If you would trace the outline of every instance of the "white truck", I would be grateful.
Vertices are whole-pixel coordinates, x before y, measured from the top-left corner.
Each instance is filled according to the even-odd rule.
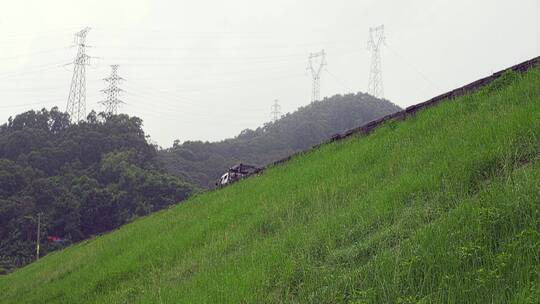
[[[224,173],[216,184],[219,187],[223,187],[230,184],[240,180],[252,174],[256,173],[261,170],[254,166],[240,163],[240,164],[234,166],[228,169],[228,172]]]

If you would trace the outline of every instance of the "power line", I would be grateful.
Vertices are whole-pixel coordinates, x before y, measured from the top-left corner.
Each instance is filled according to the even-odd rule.
[[[39,54],[50,53],[62,50],[66,50],[72,47],[72,46],[69,47],[55,48],[43,50],[33,51],[35,52],[22,53],[15,55],[10,56],[0,57],[0,60],[5,60],[16,59],[27,56],[31,56]]]
[[[176,96],[168,94],[169,95],[163,95],[147,93],[134,91],[130,89],[129,96],[134,99],[138,101],[137,104],[130,104],[128,105],[138,107],[139,105],[146,106],[150,107],[150,109],[155,110],[155,104],[160,104],[160,108],[161,108],[167,112],[172,113],[178,112],[180,107],[184,113],[186,109],[195,110],[199,112],[204,116],[207,110],[203,107],[201,102],[193,103],[190,102],[183,97]],[[262,108],[260,106],[248,105],[243,105],[241,109],[249,110],[258,111]],[[221,111],[236,111],[229,107],[224,107]]]
[[[46,102],[41,101],[41,102],[34,103],[18,104],[14,105],[0,106],[0,109],[5,109],[16,108],[32,106],[38,106],[46,104],[52,104],[58,102],[56,101],[44,101]]]
[[[170,106],[174,108],[180,105],[188,105],[195,106],[200,104],[200,102],[187,98],[183,96],[179,96],[175,95],[175,92],[169,92],[161,91],[153,89],[148,89],[144,87],[138,85],[136,86],[126,86],[129,90],[128,94],[131,95],[138,96],[144,98],[149,98],[147,97],[154,98],[160,100],[161,105]],[[181,103],[171,103],[171,101],[176,101]]]
[[[8,38],[25,37],[32,36],[32,38],[34,38],[42,36],[46,36],[57,35],[57,36],[64,35],[68,32],[74,31],[74,27],[69,27],[71,28],[53,28],[36,33],[35,29],[31,32],[27,32],[23,33],[24,32],[5,34],[7,35],[2,35],[2,38]]]
[[[89,57],[86,53],[86,35],[91,28],[87,27],[75,34],[75,42],[78,46],[78,51],[73,63],[74,65],[72,80],[66,109],[66,112],[74,122],[78,122],[86,118],[86,66],[89,62]]]
[[[231,82],[224,82],[219,84],[221,85],[215,85],[210,88],[205,87],[203,88],[197,88],[176,90],[176,92],[207,92],[220,91],[224,89],[245,88],[247,81],[243,79]],[[305,74],[299,73],[289,74],[276,75],[276,77],[266,77],[269,75],[263,75],[265,76],[260,78],[256,77],[251,77],[247,80],[260,81],[277,80],[282,80],[288,78],[294,78],[305,77]],[[135,86],[127,86],[131,91],[133,88],[138,89],[143,86],[140,82]],[[169,94],[169,92],[162,91],[166,94]],[[155,91],[154,87],[151,91]]]
[[[401,55],[397,52],[391,47],[389,45],[385,44],[386,49],[390,50],[391,53],[403,63],[406,65],[408,65],[410,69],[416,73],[423,79],[431,86],[435,89],[440,90],[439,85],[433,82],[431,77],[427,77],[423,72]]]
[[[29,70],[21,71],[12,71],[5,73],[0,74],[0,78],[11,78],[17,76],[25,75],[43,71],[46,70],[61,68],[61,67],[65,66],[65,61],[61,61],[63,62],[52,63],[30,67],[29,66]]]
[[[353,92],[354,91],[350,85],[338,78],[335,74],[332,73],[327,69],[324,70],[339,84],[345,88],[345,89],[351,91],[349,92]]]
[[[188,103],[180,97],[176,97],[172,95],[162,95],[148,94],[140,92],[136,92],[130,89],[128,93],[131,99],[137,100],[137,104],[129,103],[125,104],[130,107],[143,107],[153,112],[157,111],[165,115],[170,115],[178,112],[181,107],[183,112],[195,110],[197,112],[202,112],[196,117],[200,118],[207,117],[207,111],[199,105]],[[219,111],[223,114],[227,112],[237,115],[239,115],[233,107],[225,107]],[[261,107],[256,107],[249,105],[245,105],[241,107],[254,113],[260,111]],[[161,104],[158,110],[155,106],[156,104]],[[189,114],[190,118],[194,118],[194,114]],[[167,100],[174,101],[174,103],[167,102]]]
[[[140,62],[136,64],[159,65],[180,64],[191,63],[201,63],[205,64],[217,62],[221,63],[224,62],[229,62],[233,63],[239,61],[253,63],[272,63],[281,62],[286,63],[289,61],[296,61],[298,57],[302,57],[302,53],[292,53],[279,55],[265,56],[254,56],[238,55],[238,52],[235,52],[234,56],[211,56],[211,55],[202,57],[182,56],[165,56],[162,54],[159,56],[149,54],[141,55],[139,49],[135,48],[139,54],[135,57],[115,56],[108,57],[107,59],[119,62],[124,62],[132,64],[133,61]],[[355,47],[353,48],[337,49],[333,52],[342,54],[347,53],[353,53],[360,52],[363,48]],[[244,48],[239,48],[236,50],[244,50]],[[163,50],[173,50],[175,49],[165,49]]]
[[[368,93],[378,98],[384,98],[384,91],[382,78],[382,74],[381,57],[380,52],[381,44],[385,43],[384,25],[379,26],[374,28],[370,28],[369,33],[368,45],[368,50],[371,51],[372,56],[368,87]]]
[[[310,53],[308,60],[308,65],[307,70],[311,72],[312,80],[312,95],[311,102],[315,101],[320,100],[320,77],[322,69],[327,65],[326,60],[326,54],[324,49],[320,52],[314,53]],[[314,62],[319,58],[318,65],[316,67],[317,62]]]
[[[118,106],[124,102],[118,99],[120,93],[124,91],[118,87],[119,83],[124,80],[123,78],[118,76],[117,71],[118,73],[118,65],[111,65],[111,75],[103,80],[108,83],[108,87],[101,91],[107,95],[107,99],[99,103],[105,106],[105,112],[116,115],[118,110]]]

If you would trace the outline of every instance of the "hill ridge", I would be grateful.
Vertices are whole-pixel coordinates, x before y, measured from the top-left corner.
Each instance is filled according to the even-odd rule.
[[[228,169],[239,162],[262,167],[293,153],[305,150],[330,138],[333,134],[345,131],[402,109],[388,100],[379,99],[365,93],[360,92],[341,95],[337,94],[319,101],[312,102],[297,109],[293,112],[284,114],[276,121],[266,123],[254,129],[244,129],[237,136],[214,142],[188,140],[182,143],[178,140],[169,148],[160,150],[158,155],[165,168],[169,173],[179,176],[203,189],[209,189],[214,188],[216,180]]]
[[[351,129],[343,133],[334,134],[331,138],[306,150],[294,153],[286,157],[271,163],[260,170],[257,173],[263,172],[266,168],[282,164],[297,156],[313,151],[322,146],[333,142],[342,140],[354,135],[368,135],[380,126],[387,122],[395,120],[404,120],[421,110],[435,106],[441,102],[447,101],[478,90],[488,85],[499,78],[507,72],[513,71],[523,73],[536,66],[540,61],[540,56],[538,56],[507,68],[501,70],[483,78],[479,79],[460,87],[434,97],[426,101],[413,105],[409,106],[403,110],[390,114],[369,122],[359,127]]]

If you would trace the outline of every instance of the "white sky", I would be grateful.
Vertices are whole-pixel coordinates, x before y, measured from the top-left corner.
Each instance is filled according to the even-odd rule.
[[[244,128],[256,128],[271,119],[270,110],[274,99],[279,99],[283,112],[290,112],[310,102],[311,79],[306,70],[308,53],[326,49],[329,72],[322,73],[321,96],[367,90],[370,56],[366,48],[369,27],[385,24],[388,47],[382,50],[383,74],[386,98],[403,107],[417,103],[506,67],[540,55],[540,0],[420,1],[298,0],[159,1],[129,0],[86,1],[72,0],[0,0],[0,122],[26,110],[55,106],[65,110],[73,66],[62,66],[72,62],[76,52],[72,34],[86,26],[93,28],[87,36],[88,54],[97,57],[87,69],[87,109],[103,110],[97,103],[105,97],[98,91],[106,87],[102,79],[108,76],[111,64],[120,64],[119,74],[128,80],[120,86],[127,92],[120,97],[128,104],[121,107],[121,112],[142,117],[146,132],[163,147],[171,146],[174,139],[215,141],[236,135]]]

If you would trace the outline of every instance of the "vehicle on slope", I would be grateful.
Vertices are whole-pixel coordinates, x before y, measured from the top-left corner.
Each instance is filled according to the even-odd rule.
[[[261,170],[255,166],[240,163],[230,168],[229,168],[227,172],[223,174],[219,180],[216,184],[219,187],[223,187],[233,183],[242,179],[252,174],[256,173]]]

